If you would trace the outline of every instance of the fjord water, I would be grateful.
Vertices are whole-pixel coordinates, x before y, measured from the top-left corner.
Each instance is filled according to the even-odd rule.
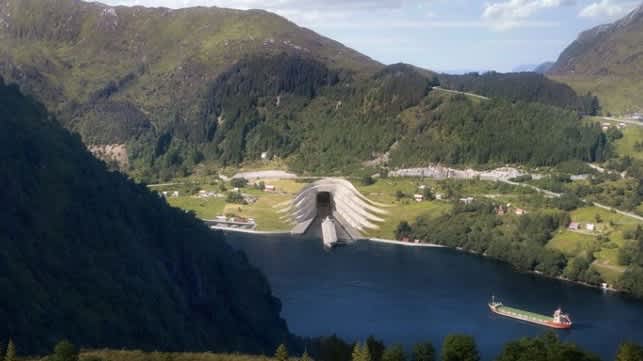
[[[400,343],[408,347],[417,341],[428,340],[439,346],[444,336],[450,333],[466,333],[475,336],[484,360],[491,360],[501,351],[503,343],[525,336],[541,335],[546,329],[489,313],[487,302],[493,293],[507,304],[550,315],[560,304],[575,322],[573,330],[557,332],[562,339],[572,341],[608,360],[613,360],[617,346],[621,341],[630,340],[643,343],[643,302],[566,282],[515,272],[507,265],[478,256],[441,248],[416,248],[359,241],[348,246],[325,251],[319,239],[302,239],[285,236],[267,236],[228,234],[228,241],[234,247],[245,251],[249,259],[265,273],[271,284],[274,294],[281,299],[283,306],[282,314],[293,333],[303,336],[337,335],[348,340],[362,340],[372,334],[388,343]]]

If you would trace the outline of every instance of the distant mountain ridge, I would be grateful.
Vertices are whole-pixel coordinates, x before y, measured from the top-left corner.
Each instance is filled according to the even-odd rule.
[[[643,5],[640,5],[625,17],[612,23],[598,26],[581,33],[576,40],[563,51],[558,59],[548,72],[552,78],[567,82],[581,92],[590,91],[599,95],[608,110],[620,112],[628,112],[643,109],[643,97],[641,93],[643,81]]]

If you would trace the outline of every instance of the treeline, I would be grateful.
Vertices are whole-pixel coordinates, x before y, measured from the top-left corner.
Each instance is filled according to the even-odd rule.
[[[449,213],[433,219],[417,218],[414,224],[403,222],[399,224],[395,235],[398,239],[406,237],[470,251],[506,262],[523,271],[535,271],[551,277],[564,277],[568,279],[596,285],[602,282],[601,275],[590,266],[594,256],[590,253],[580,255],[570,260],[562,252],[544,247],[557,229],[569,225],[570,215],[564,211],[534,212],[517,217],[502,217],[497,215],[497,206],[489,201],[475,201],[469,204],[457,203]]]
[[[554,81],[541,74],[531,72],[509,73],[492,72],[480,73],[471,73],[463,75],[455,75],[443,74],[439,75],[440,86],[453,90],[470,92],[493,98],[502,98],[514,102],[535,102],[573,110],[588,115],[596,115],[600,109],[598,99],[590,94],[583,96],[578,96],[572,88],[565,84]]]
[[[440,351],[429,341],[417,343],[408,351],[399,344],[386,345],[381,341],[371,336],[364,342],[349,343],[335,336],[320,338],[299,356],[292,355],[284,344],[278,346],[273,357],[244,355],[177,353],[145,353],[138,351],[113,351],[109,350],[80,352],[75,345],[67,341],[58,342],[51,353],[43,359],[50,361],[186,361],[197,359],[205,361],[315,361],[473,361],[480,361],[480,355],[475,339],[465,334],[451,334],[444,338]],[[506,343],[500,353],[493,359],[497,361],[601,361],[598,357],[572,343],[561,341],[554,332],[549,331],[537,337],[527,337]],[[614,361],[643,361],[643,346],[630,342],[622,342],[616,351]],[[10,341],[3,361],[17,361],[16,346]],[[2,347],[0,343],[0,356],[3,356]]]
[[[399,166],[408,166],[426,163],[469,164],[481,164],[494,163],[498,164],[515,163],[527,164],[536,166],[545,165],[550,166],[572,159],[591,162],[605,160],[610,154],[610,144],[598,125],[580,125],[578,116],[573,112],[536,103],[513,103],[500,99],[480,102],[461,95],[456,96],[432,94],[418,107],[413,119],[406,124],[406,137],[391,154],[393,164]]]
[[[643,228],[639,225],[633,230],[624,232],[625,243],[623,247],[619,249],[618,260],[619,264],[628,267],[618,282],[618,287],[627,291],[639,297],[643,298]]]
[[[205,161],[220,165],[234,165],[259,158],[263,152],[286,160],[293,170],[320,174],[351,173],[365,161],[394,148],[392,166],[417,166],[431,161],[452,164],[523,163],[537,165],[552,165],[571,159],[587,161],[604,160],[609,156],[609,141],[598,127],[581,124],[574,103],[579,99],[572,90],[546,79],[526,80],[485,75],[480,78],[493,78],[494,100],[481,102],[464,97],[432,92],[434,86],[453,79],[404,64],[393,64],[366,78],[356,78],[350,73],[332,70],[312,58],[282,54],[269,57],[262,56],[245,58],[216,78],[195,102],[198,111],[186,113],[179,109],[158,127],[157,134],[142,133],[129,143],[131,169],[141,180],[166,179],[189,174],[195,165]],[[132,115],[131,127],[141,126]],[[117,131],[110,128],[104,134]]]

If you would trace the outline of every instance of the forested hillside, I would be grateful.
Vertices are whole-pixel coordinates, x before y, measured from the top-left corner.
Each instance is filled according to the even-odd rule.
[[[487,101],[473,100],[462,95],[452,96],[434,92],[416,107],[410,109],[403,114],[406,139],[391,153],[393,165],[410,166],[424,162],[439,162],[455,164],[491,164],[516,163],[535,165],[554,165],[568,159],[577,159],[590,162],[605,160],[610,152],[608,140],[598,125],[579,126],[579,115],[574,112],[537,103],[529,103],[520,101],[515,104],[500,98]]]
[[[590,95],[579,96],[573,89],[566,85],[549,79],[543,75],[535,72],[505,73],[490,72],[482,74],[474,73],[462,75],[455,75],[441,74],[439,78],[441,86],[449,89],[474,93],[489,97],[500,97],[511,101],[534,102],[575,110],[584,114],[595,115],[599,109],[598,99]]]
[[[565,109],[588,114],[595,113],[599,106],[592,96],[578,96],[571,88],[536,74],[490,74],[459,76],[440,75],[407,64],[382,65],[354,51],[268,12],[207,8],[174,10],[137,7],[113,7],[76,0],[0,0],[0,63],[0,75],[19,84],[22,90],[48,105],[65,127],[80,134],[84,143],[109,158],[108,146],[119,151],[117,162],[133,177],[147,182],[188,175],[201,163],[213,169],[259,159],[262,152],[285,160],[291,168],[300,172],[329,174],[353,172],[364,164],[385,154],[397,153],[397,162],[388,165],[417,165],[432,161],[473,165],[498,162],[523,162],[546,166],[566,159],[602,160],[610,147]],[[425,99],[435,86],[480,93],[495,99],[487,104],[471,104],[460,110],[462,99],[445,97],[439,112],[418,110],[435,99]],[[558,139],[555,156],[535,155],[531,148],[508,144],[506,137],[529,130],[533,133],[529,144],[540,153],[552,144],[547,139]],[[488,147],[489,140],[473,138],[489,133],[467,134],[475,122],[483,122],[499,146]],[[540,103],[536,105],[510,107],[509,102]],[[446,139],[455,143],[443,148],[426,143],[447,144]],[[411,112],[418,125],[408,124]],[[493,125],[492,117],[496,117],[502,128]],[[442,122],[433,121],[438,112]]]
[[[7,86],[0,80],[0,200],[3,206],[0,211],[0,320],[0,340],[13,339],[25,353],[34,354],[48,351],[56,341],[65,338],[85,347],[123,347],[148,349],[271,352],[278,343],[290,341],[286,323],[280,317],[280,302],[273,297],[264,276],[248,263],[244,255],[231,249],[225,242],[222,234],[212,232],[192,215],[168,206],[163,198],[132,182],[120,173],[110,172],[84,148],[79,137],[66,131],[35,101],[20,94],[16,86]]]

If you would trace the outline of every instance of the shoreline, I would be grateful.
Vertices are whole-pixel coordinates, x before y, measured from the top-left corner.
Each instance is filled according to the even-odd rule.
[[[208,227],[212,230],[216,230],[226,232],[244,233],[248,234],[267,235],[291,235],[291,231],[258,231],[256,230],[244,229],[227,227],[213,226]]]
[[[388,239],[374,238],[364,238],[364,240],[369,241],[376,243],[385,244],[397,245],[411,247],[415,247],[438,248],[450,248],[443,245],[431,243],[419,242],[418,243],[393,240]]]
[[[535,270],[523,271],[517,269],[507,262],[476,252],[464,249],[460,247],[455,248],[433,243],[416,242],[406,242],[372,237],[360,239],[361,240],[375,243],[409,247],[432,248],[441,248],[474,255],[506,264],[513,268],[513,272],[524,273],[546,278],[557,280],[582,286],[596,289],[604,292],[617,293],[628,295],[630,294],[622,290],[611,287],[606,288],[599,285],[594,285],[580,281],[573,280],[560,276],[549,276]],[[291,236],[292,234],[288,231],[263,231],[249,230],[221,227],[211,227],[211,229],[231,232],[262,235],[284,235]]]

